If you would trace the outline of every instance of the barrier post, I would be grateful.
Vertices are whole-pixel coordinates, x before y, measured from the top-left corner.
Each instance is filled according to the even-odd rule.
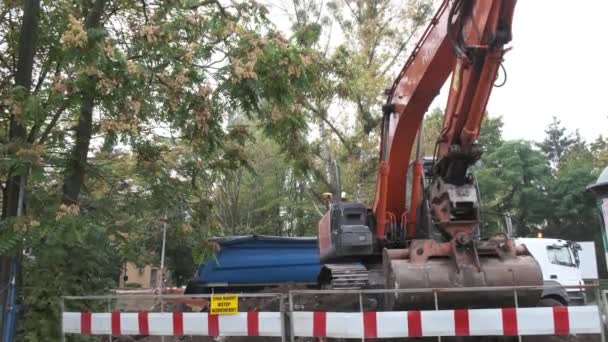
[[[290,334],[290,338],[291,342],[295,342],[294,325],[294,320],[293,315],[294,309],[293,300],[293,296],[292,291],[289,291],[288,295],[289,305],[289,314]]]
[[[358,294],[359,306],[361,315],[362,323],[364,320],[364,310],[363,305],[362,294],[360,291]],[[362,334],[362,342],[366,341],[365,340],[365,333],[363,329]]]
[[[163,298],[162,287],[161,290],[159,293],[158,298],[160,302],[160,309],[161,313],[164,313],[164,303]],[[161,342],[165,342],[165,336],[161,336]],[[161,283],[162,281],[162,269],[161,271]],[[163,242],[164,244],[164,241]]]
[[[435,308],[436,311],[439,310],[438,303],[438,297],[437,292],[434,288],[432,291],[433,291],[434,300]],[[437,338],[438,342],[441,342],[441,336],[437,336]]]
[[[286,338],[285,331],[285,316],[284,299],[284,295],[280,295],[279,298],[279,302],[280,308],[279,313],[280,311],[281,331],[281,342],[285,342]]]
[[[111,302],[112,301],[111,297],[108,297],[108,314],[109,312],[111,316],[112,311],[112,307]],[[112,330],[111,328],[108,334],[109,341],[112,341]]]
[[[598,283],[595,288],[596,303],[597,303],[598,308],[598,312],[601,326],[600,333],[601,338],[601,342],[606,342],[605,335],[605,329],[604,314],[606,311],[606,304],[604,301],[604,295],[603,297],[598,281]]]
[[[61,341],[61,342],[65,342],[65,335],[63,325],[63,315],[65,311],[65,304],[64,299],[62,296],[60,299],[60,318],[61,316],[60,323]]]
[[[514,296],[514,300],[516,311],[518,308],[518,296],[517,289],[515,289],[513,290]],[[518,341],[521,342],[522,342],[522,339],[521,334],[520,336],[518,331]]]

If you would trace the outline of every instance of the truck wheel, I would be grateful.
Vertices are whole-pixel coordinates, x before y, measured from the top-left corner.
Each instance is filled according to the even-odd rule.
[[[549,297],[547,298],[542,298],[539,302],[537,306],[542,307],[549,307],[560,306],[564,306],[564,303],[559,300],[554,298]]]

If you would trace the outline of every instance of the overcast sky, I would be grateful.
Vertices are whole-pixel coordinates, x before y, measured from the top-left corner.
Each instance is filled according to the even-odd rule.
[[[608,0],[521,0],[517,2],[513,25],[513,49],[504,58],[508,76],[507,84],[501,88],[495,88],[488,104],[489,114],[502,115],[505,123],[504,134],[507,139],[521,139],[542,140],[546,126],[550,123],[552,116],[558,117],[569,130],[579,129],[582,136],[588,141],[593,140],[600,134],[608,136]],[[442,92],[434,104],[444,106],[446,91]]]

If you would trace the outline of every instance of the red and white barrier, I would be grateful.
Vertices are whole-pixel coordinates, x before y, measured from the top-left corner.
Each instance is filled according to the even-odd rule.
[[[558,335],[596,333],[601,333],[601,325],[597,306],[582,306],[576,307],[511,308],[493,309],[475,309],[424,311],[347,313],[331,312],[293,312],[293,328],[295,336],[304,337],[363,338],[431,337],[436,336],[503,336],[526,335]]]
[[[184,313],[180,312],[166,313],[153,313],[149,312],[129,313],[116,312],[110,313],[63,312],[63,332],[67,334],[98,335],[112,335],[116,336],[127,335],[182,336],[186,335],[209,336],[281,336],[282,321],[280,312],[244,312],[233,315],[210,315],[206,313]]]
[[[343,313],[337,312],[292,312],[294,336],[305,337],[361,338],[430,337],[435,336],[492,336],[594,334],[602,332],[598,306],[519,308],[386,312]],[[233,315],[210,315],[206,313],[150,313],[146,312],[132,313],[113,312],[109,313],[65,312],[63,316],[63,333],[90,335],[135,335],[180,336],[188,335],[201,336],[271,336],[280,337],[282,333],[282,320],[280,312],[244,312]]]

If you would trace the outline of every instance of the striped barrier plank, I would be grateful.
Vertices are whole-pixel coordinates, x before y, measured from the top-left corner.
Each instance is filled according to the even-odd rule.
[[[304,337],[363,338],[431,337],[436,336],[495,336],[540,335],[594,334],[601,333],[601,325],[597,306],[582,306],[578,307],[507,308],[497,309],[475,309],[424,311],[348,313],[328,312],[293,312],[293,328],[295,336]]]
[[[104,313],[74,312],[63,312],[63,332],[67,334],[98,335],[105,335],[122,336],[126,335],[163,336],[273,336],[281,337],[282,318],[280,312],[244,312],[233,315],[212,315],[205,313],[187,313],[177,312],[167,313],[149,312],[127,313],[120,312]]]

